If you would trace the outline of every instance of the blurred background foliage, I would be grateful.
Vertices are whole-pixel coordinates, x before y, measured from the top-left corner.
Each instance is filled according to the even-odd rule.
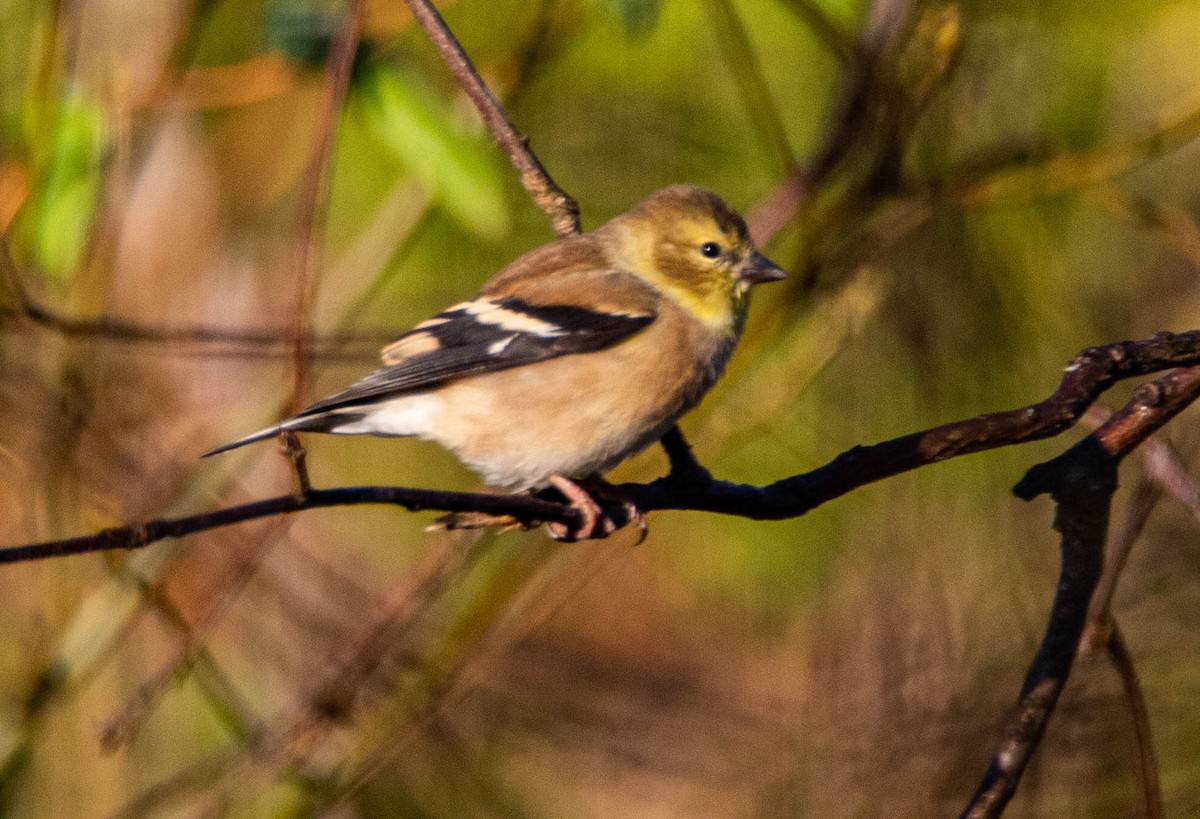
[[[692,513],[655,513],[649,539],[556,545],[540,534],[427,535],[430,516],[358,506],[244,525],[142,550],[5,567],[0,580],[0,812],[16,816],[918,816],[954,814],[974,788],[1042,629],[1058,566],[1049,502],[1019,503],[1008,491],[1026,468],[1066,447],[1067,439],[971,456],[868,487],[797,520],[771,524]],[[1043,398],[1081,347],[1198,326],[1200,6],[1186,0],[986,3],[975,0],[459,0],[440,4],[450,25],[549,170],[595,226],[661,185],[682,180],[713,188],[744,212],[792,280],[761,292],[729,375],[683,426],[699,456],[720,478],[760,483],[816,467],[848,447]],[[332,0],[0,2],[0,225],[6,245],[0,301],[0,527],[5,545],[68,536],[119,523],[196,512],[291,490],[288,464],[270,444],[201,463],[198,453],[277,418],[291,400],[305,170],[316,155],[328,53],[347,9]],[[319,226],[310,399],[370,370],[377,340],[471,294],[498,266],[553,235],[402,2],[371,0],[344,105]],[[1200,557],[1192,511],[1168,496],[1159,503],[1124,575],[1116,608],[1143,678],[1169,816],[1200,813]],[[1132,816],[1140,807],[1132,729],[1117,677],[1101,657],[1083,658],[1010,812],[1015,816]],[[475,479],[446,453],[420,442],[311,437],[305,441],[315,483],[475,488]],[[619,468],[618,480],[647,480],[666,468],[656,449]],[[1194,412],[1166,430],[1186,463],[1196,448]],[[1138,459],[1128,460],[1122,481],[1141,481]]]

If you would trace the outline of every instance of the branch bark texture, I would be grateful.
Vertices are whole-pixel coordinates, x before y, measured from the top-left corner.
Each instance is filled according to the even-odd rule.
[[[1184,365],[1200,365],[1200,334],[1199,330],[1090,348],[1077,355],[1067,367],[1057,390],[1045,400],[1019,409],[982,415],[845,452],[822,467],[760,487],[713,480],[691,455],[682,436],[667,438],[672,467],[669,475],[647,484],[623,484],[618,489],[642,511],[667,510],[707,511],[761,520],[795,518],[858,487],[948,458],[1054,436],[1071,427],[1094,400],[1117,381]],[[0,564],[114,549],[136,549],[161,540],[254,519],[322,507],[364,504],[395,504],[411,511],[428,510],[506,515],[525,525],[557,521],[574,527],[581,523],[575,510],[551,500],[520,495],[441,491],[399,487],[349,487],[311,490],[182,518],[156,520],[69,539],[0,549]],[[1129,405],[1088,438],[1060,458],[1083,458],[1074,452],[1096,438],[1109,458],[1120,458],[1195,398],[1194,369],[1178,370],[1138,389]],[[1058,470],[1053,461],[1032,471],[1017,489],[1045,492],[1039,470]]]

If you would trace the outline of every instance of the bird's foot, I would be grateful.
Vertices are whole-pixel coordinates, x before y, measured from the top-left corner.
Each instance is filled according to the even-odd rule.
[[[565,542],[606,537],[616,530],[616,526],[592,496],[578,484],[563,476],[555,474],[548,477],[549,482],[568,502],[569,506],[579,512],[582,519],[580,525],[575,529],[564,523],[552,522],[546,524],[546,529],[553,539]]]
[[[648,517],[646,512],[640,509],[629,495],[596,474],[580,482],[593,497],[611,505],[619,506],[622,514],[622,519],[616,528],[632,523],[636,525],[639,533],[635,545],[640,545],[648,535]]]
[[[591,476],[576,482],[559,475],[552,475],[547,480],[566,498],[571,507],[579,511],[583,519],[580,526],[573,530],[564,523],[546,523],[547,532],[556,540],[571,542],[578,540],[607,537],[628,523],[633,522],[638,526],[639,532],[638,544],[645,540],[648,530],[645,513],[614,486],[597,476]],[[620,512],[614,514],[604,508],[597,500],[620,507]]]

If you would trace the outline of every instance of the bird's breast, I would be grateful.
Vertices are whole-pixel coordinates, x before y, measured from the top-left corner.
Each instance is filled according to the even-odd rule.
[[[437,390],[438,416],[428,434],[421,434],[449,449],[494,485],[523,490],[540,484],[551,474],[580,477],[606,470],[657,440],[683,414],[696,404],[721,373],[734,343],[705,332],[703,326],[669,314],[627,341],[601,351],[563,357],[460,381]]]

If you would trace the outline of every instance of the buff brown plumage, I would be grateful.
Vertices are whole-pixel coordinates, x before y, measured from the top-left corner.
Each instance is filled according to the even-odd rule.
[[[596,230],[546,244],[523,255],[495,275],[474,299],[453,306],[417,326],[382,351],[383,367],[338,393],[277,424],[206,453],[210,456],[287,430],[422,438],[442,444],[494,486],[523,491],[554,484],[575,503],[574,481],[597,476],[656,441],[710,389],[723,370],[741,334],[751,286],[784,278],[784,272],[755,249],[743,220],[716,195],[694,186],[676,185],[660,190]]]

